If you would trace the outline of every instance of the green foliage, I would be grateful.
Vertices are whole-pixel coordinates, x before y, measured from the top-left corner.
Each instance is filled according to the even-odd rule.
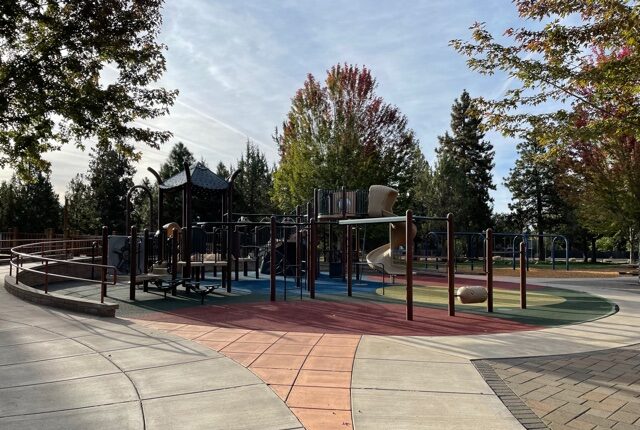
[[[97,209],[97,204],[92,190],[85,175],[78,174],[69,182],[65,196],[67,212],[68,227],[72,230],[76,230],[82,233],[90,233],[99,232],[101,227],[100,219]]]
[[[162,164],[158,173],[163,181],[184,170],[184,162],[191,166],[196,162],[194,155],[182,142],[177,142],[172,148],[165,163]]]
[[[155,41],[162,24],[161,0],[106,0],[90,1],[84,0],[35,2],[30,0],[11,0],[0,3],[0,110],[0,167],[11,165],[22,179],[30,177],[30,165],[37,171],[47,171],[51,164],[40,156],[44,153],[56,150],[70,142],[81,148],[86,139],[93,137],[102,142],[109,140],[119,153],[130,158],[138,157],[132,142],[143,142],[154,148],[169,139],[171,133],[139,126],[137,121],[157,117],[167,113],[178,92],[152,86],[165,71],[164,46]],[[112,83],[105,82],[105,69],[116,75]]]
[[[16,227],[23,232],[34,232],[41,233],[48,228],[58,229],[60,224],[61,209],[57,194],[53,190],[49,175],[39,172],[30,171],[31,180],[25,183],[14,176],[10,182],[3,182],[0,186],[0,199],[3,203],[0,207],[0,231],[5,231],[9,228]]]
[[[519,156],[504,183],[511,193],[514,200],[509,204],[509,208],[513,213],[515,218],[519,220],[524,226],[531,227],[539,234],[547,233],[554,229],[562,220],[562,216],[565,204],[559,195],[555,182],[560,173],[556,163],[552,160],[546,157],[547,149],[541,145],[534,135],[530,134],[526,139],[517,145]]]
[[[479,107],[486,115],[488,125],[510,136],[525,136],[534,129],[540,143],[549,146],[548,155],[559,160],[562,186],[560,193],[569,203],[564,228],[584,250],[590,240],[595,248],[595,240],[585,228],[594,232],[608,235],[640,225],[640,88],[637,77],[640,71],[640,6],[635,2],[623,0],[574,0],[547,0],[543,1],[515,0],[521,18],[527,21],[533,21],[539,29],[525,28],[507,29],[504,33],[510,41],[505,44],[499,43],[481,22],[472,26],[472,41],[455,40],[450,43],[467,58],[469,67],[485,75],[503,72],[513,79],[512,87],[497,99],[480,101]]]
[[[18,203],[17,196],[17,189],[18,187],[17,180],[14,175],[10,182],[4,181],[0,184],[0,202],[3,202],[0,206],[0,231],[6,231],[10,228],[16,227],[18,223],[18,219],[17,215],[18,211],[16,207]]]
[[[489,194],[489,190],[495,189],[492,179],[491,172],[494,166],[493,161],[494,155],[493,146],[488,142],[483,140],[484,135],[481,131],[482,121],[475,108],[475,102],[466,91],[453,103],[451,115],[451,134],[447,133],[443,136],[439,136],[439,145],[437,149],[437,163],[430,179],[429,191],[423,194],[428,212],[442,217],[449,212],[453,213],[457,231],[483,231],[491,224],[492,200]]]
[[[107,143],[99,143],[92,151],[89,166],[89,172],[87,176],[93,195],[100,224],[108,226],[110,231],[114,230],[120,233],[124,233],[125,225],[126,195],[129,189],[134,185],[132,180],[135,170],[130,159],[124,156],[111,145]]]
[[[265,156],[258,147],[249,140],[247,140],[245,153],[243,154],[238,162],[238,169],[242,171],[235,180],[234,187],[234,212],[245,213],[273,213],[273,208],[270,199],[270,192],[272,188],[272,171],[269,166]]]
[[[624,129],[637,137],[640,126],[640,104],[637,97],[640,92],[636,77],[640,74],[640,7],[637,3],[624,0],[548,0],[542,1],[514,0],[520,16],[526,21],[544,23],[543,28],[536,30],[529,27],[507,29],[504,33],[511,42],[507,44],[500,44],[482,22],[472,25],[472,41],[453,40],[451,44],[459,52],[469,58],[467,62],[470,68],[487,76],[502,71],[513,79],[514,86],[497,99],[481,101],[480,108],[486,112],[488,126],[495,128],[508,135],[516,136],[529,131],[532,123],[544,131],[544,141],[551,143],[575,139],[590,140]],[[605,114],[585,127],[576,122],[579,117],[576,107],[588,107]],[[625,52],[599,64],[593,64],[592,54],[595,50],[608,54]],[[606,104],[624,94],[632,96],[615,111]],[[590,99],[584,98],[583,88],[598,89],[599,97]]]
[[[144,191],[138,188],[133,193],[131,200],[132,213],[130,215],[130,219],[131,225],[136,225],[139,231],[147,227],[151,232],[155,226],[156,222],[155,216],[152,220],[151,225],[149,221],[151,213],[157,209],[157,190],[151,184],[150,180],[146,177],[144,177],[140,185],[147,187],[151,191],[154,205],[153,209],[150,207],[148,194]]]
[[[494,232],[503,233],[509,233],[520,232],[524,230],[525,226],[518,221],[514,216],[513,213],[497,213],[492,216],[491,226]]]
[[[416,180],[419,166],[423,166],[423,158],[413,131],[407,127],[407,119],[396,107],[386,103],[375,92],[378,84],[368,69],[346,64],[333,66],[328,72],[323,86],[310,73],[302,88],[298,90],[292,100],[292,106],[282,127],[282,134],[277,129],[274,137],[279,149],[281,158],[280,165],[274,174],[273,200],[276,205],[285,211],[311,200],[314,188],[336,189],[344,185],[349,189],[367,188],[372,184],[385,184],[399,189],[401,197],[411,189]]]
[[[227,167],[221,160],[216,166],[216,172],[215,170],[216,175],[217,175],[223,179],[228,180],[231,174],[230,170],[233,170],[233,167],[231,165],[228,169]]]
[[[172,148],[165,162],[161,165],[158,173],[162,180],[166,180],[184,170],[184,165],[185,161],[189,165],[193,165],[196,161],[194,154],[188,147],[181,142],[177,142]],[[180,221],[182,216],[182,194],[173,190],[173,192],[164,193],[164,198],[163,209],[164,207],[163,219],[174,221]],[[158,195],[157,184],[153,188],[153,195],[157,202]],[[148,221],[141,224],[147,225]]]

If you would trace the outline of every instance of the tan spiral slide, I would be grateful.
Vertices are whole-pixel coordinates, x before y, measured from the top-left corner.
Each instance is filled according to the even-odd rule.
[[[373,250],[365,256],[371,268],[378,270],[384,269],[385,273],[393,275],[403,275],[407,272],[404,264],[394,262],[392,251],[397,251],[400,246],[404,246],[406,241],[405,223],[391,223],[389,226],[389,232],[390,242]],[[373,217],[380,217],[395,216],[393,212],[393,207],[398,195],[398,191],[392,188],[381,185],[372,185],[369,189],[368,216]],[[413,223],[412,230],[413,237],[415,237],[418,228]]]

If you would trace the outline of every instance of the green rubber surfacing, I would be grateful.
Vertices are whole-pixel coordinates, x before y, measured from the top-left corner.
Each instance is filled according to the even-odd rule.
[[[503,318],[527,324],[549,327],[580,323],[590,321],[608,316],[616,312],[615,305],[606,299],[588,293],[553,287],[536,287],[536,289],[527,292],[527,309],[520,309],[520,296],[518,290],[510,289],[494,289],[494,312],[490,315],[498,318]],[[437,285],[414,285],[413,292],[415,306],[442,308],[447,306],[447,290],[445,286]],[[405,298],[405,285],[393,285],[385,288],[384,297],[388,300],[404,302]],[[456,300],[456,310],[461,312],[480,313],[487,315],[486,303],[472,304],[462,304]],[[375,293],[382,295],[382,288],[378,288]]]

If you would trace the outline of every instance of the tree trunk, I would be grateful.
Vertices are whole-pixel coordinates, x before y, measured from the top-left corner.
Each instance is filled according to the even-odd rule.
[[[596,239],[597,238],[593,237],[591,239],[591,248],[592,254],[591,259],[591,263],[596,263],[597,261],[597,256]]]
[[[544,239],[543,235],[544,233],[541,229],[538,234],[539,234],[538,239],[538,258],[539,262],[544,262],[546,258],[545,253],[546,255],[544,244]]]

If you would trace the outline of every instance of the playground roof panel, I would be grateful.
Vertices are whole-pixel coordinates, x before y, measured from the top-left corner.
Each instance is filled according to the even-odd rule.
[[[226,191],[229,187],[229,183],[224,179],[220,177],[213,172],[202,163],[197,163],[190,167],[192,185],[202,189],[214,191]],[[184,170],[183,170],[165,181],[159,187],[165,190],[170,190],[182,187],[188,182]]]
[[[349,225],[372,224],[397,223],[406,222],[406,216],[390,216],[388,217],[376,217],[360,219],[354,219],[342,220],[338,221],[338,225]],[[413,216],[413,222],[424,221],[446,221],[448,218],[440,217],[433,217],[417,216]]]

